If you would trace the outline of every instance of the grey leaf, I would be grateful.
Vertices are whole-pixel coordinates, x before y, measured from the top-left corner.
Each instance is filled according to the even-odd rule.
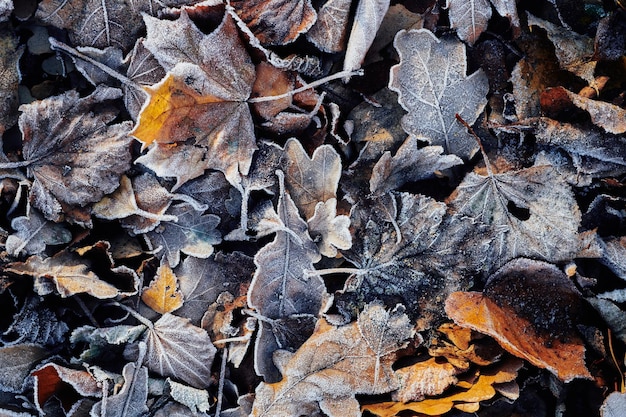
[[[48,245],[57,245],[70,242],[72,235],[63,225],[50,222],[45,219],[38,211],[33,209],[28,216],[22,216],[15,218],[11,223],[11,227],[17,232],[7,237],[6,249],[9,254],[16,256],[23,254],[37,254],[43,252]]]
[[[482,33],[487,27],[490,18],[492,14],[491,6],[488,0],[448,0],[449,16],[451,26],[456,29],[459,37],[472,46]]]
[[[0,388],[15,393],[20,393],[27,377],[31,369],[41,360],[49,355],[47,349],[35,344],[17,344],[19,345],[0,347]]]
[[[97,417],[103,415],[137,417],[142,417],[147,415],[149,410],[146,404],[148,395],[148,369],[143,366],[137,368],[134,363],[129,363],[124,366],[122,372],[124,379],[124,383],[121,390],[117,394],[107,397],[106,402],[102,401],[95,404],[91,411],[91,417]]]

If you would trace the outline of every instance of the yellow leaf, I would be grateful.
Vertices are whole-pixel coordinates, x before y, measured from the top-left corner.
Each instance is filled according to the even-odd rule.
[[[177,289],[178,281],[176,276],[170,267],[166,262],[158,269],[155,277],[151,282],[149,286],[144,289],[141,297],[143,302],[155,311],[161,314],[169,313],[179,308],[183,305],[183,294]]]

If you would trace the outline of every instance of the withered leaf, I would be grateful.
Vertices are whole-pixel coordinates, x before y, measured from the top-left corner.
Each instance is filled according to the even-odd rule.
[[[312,238],[316,243],[321,254],[328,257],[335,257],[338,249],[346,250],[350,248],[352,244],[352,239],[349,228],[350,224],[350,220],[348,216],[344,215],[337,215],[337,201],[334,197],[324,202],[318,202],[315,209],[314,215],[308,220],[307,224],[309,232]]]
[[[18,62],[22,51],[17,48],[17,40],[14,35],[4,29],[0,29],[0,67],[2,70],[0,72],[0,138],[4,134],[5,130],[11,127],[17,122],[18,112],[18,86],[20,79],[20,74],[18,66]],[[12,6],[12,2],[8,2]],[[0,16],[2,12],[0,9]]]
[[[44,404],[54,395],[58,393],[68,385],[81,396],[98,397],[102,397],[102,389],[93,376],[88,371],[68,368],[54,363],[49,363],[34,370],[31,375],[34,377],[34,382],[36,395],[35,399],[39,409],[43,409]]]
[[[523,256],[541,259],[552,262],[572,260],[578,252],[578,227],[580,223],[581,215],[570,188],[551,166],[535,166],[529,168],[501,173],[495,173],[489,169],[485,175],[475,171],[468,174],[450,198],[450,208],[455,212],[491,226],[496,234],[491,250],[491,256],[487,269],[497,267],[514,258]]]
[[[605,399],[600,409],[601,417],[618,417],[622,415],[626,410],[626,393],[620,392],[613,392]]]
[[[248,294],[248,302],[251,308],[256,309],[260,315],[272,320],[284,318],[297,314],[310,314],[316,317],[319,313],[324,299],[327,295],[324,283],[318,274],[308,274],[314,270],[313,263],[318,262],[321,257],[315,244],[308,234],[306,224],[299,215],[296,206],[289,195],[283,189],[278,202],[278,213],[284,227],[276,233],[274,240],[258,251],[253,260],[257,267]],[[268,325],[262,322],[255,348],[255,371],[269,380],[277,379],[277,371],[271,359],[273,353],[279,346]]]
[[[178,221],[163,221],[158,227],[147,234],[154,248],[161,247],[168,262],[173,268],[180,263],[180,253],[201,258],[208,258],[214,251],[213,245],[221,243],[221,233],[215,228],[220,221],[219,217],[212,214],[203,215],[201,211],[197,211],[190,203],[182,203],[171,207],[166,213],[176,217]]]
[[[331,417],[360,416],[359,404],[354,397],[357,394],[381,394],[397,388],[398,383],[391,366],[394,360],[394,352],[403,347],[414,332],[408,318],[400,305],[391,311],[387,311],[379,304],[368,304],[360,315],[358,321],[342,327],[334,327],[321,320],[313,335],[293,355],[289,354],[280,361],[283,380],[273,384],[261,383],[257,388],[252,416],[288,417],[302,415],[315,415],[321,411]]]
[[[374,40],[381,24],[390,4],[390,0],[359,0],[355,14],[354,21],[350,34],[346,50],[343,69],[346,71],[351,71],[360,68],[366,54]]]
[[[431,358],[425,361],[419,362],[413,365],[396,370],[396,375],[399,381],[400,388],[393,393],[393,400],[402,402],[417,401],[421,401],[427,396],[433,396],[441,394],[450,386],[455,384],[459,381],[456,376],[461,371],[448,362],[438,362],[436,358]]]
[[[197,388],[207,388],[211,382],[211,367],[216,351],[206,331],[191,324],[187,319],[166,313],[150,328],[146,332],[144,340],[147,345],[145,363],[148,369],[165,377],[172,377],[180,380]]]
[[[52,257],[43,259],[37,255],[31,256],[24,262],[17,262],[9,265],[6,270],[15,274],[31,276],[35,279],[35,290],[44,295],[50,292],[48,285],[52,284],[55,291],[62,297],[68,297],[80,293],[86,293],[100,299],[106,299],[115,297],[120,294],[120,290],[111,284],[102,280],[91,270],[86,262],[74,253],[63,251]]]
[[[80,359],[84,361],[91,361],[110,351],[112,345],[120,345],[133,342],[143,335],[147,327],[143,325],[132,326],[130,325],[118,325],[113,327],[106,327],[96,328],[92,326],[83,326],[73,330],[69,340],[73,343],[85,342],[89,344],[88,348],[80,354]]]
[[[135,163],[141,164],[151,170],[158,176],[162,178],[176,178],[176,183],[171,189],[172,193],[188,181],[203,175],[207,166],[205,162],[207,150],[201,146],[176,143],[172,144],[159,145],[151,147],[146,154],[139,157],[135,160]]]
[[[167,262],[165,262],[158,268],[155,276],[148,287],[144,288],[141,295],[141,300],[153,310],[161,314],[169,313],[178,309],[183,305],[183,294],[178,288],[178,281],[176,276]]]
[[[31,209],[28,216],[20,216],[12,220],[11,226],[16,232],[8,236],[6,242],[6,249],[9,254],[16,256],[23,254],[29,255],[42,253],[47,246],[67,243],[71,240],[72,236],[71,232],[62,225],[53,223],[48,221],[35,209]]]
[[[281,161],[285,174],[285,185],[291,197],[305,219],[310,219],[314,214],[317,203],[326,201],[331,198],[335,198],[341,171],[341,160],[339,154],[329,145],[322,145],[314,151],[312,157],[308,156],[298,139],[289,139],[285,145],[284,157]]]
[[[20,107],[22,114],[19,120],[19,125],[24,137],[23,153],[29,176],[34,177],[30,200],[49,220],[58,221],[63,217],[63,206],[83,206],[100,200],[104,195],[112,192],[118,187],[120,175],[130,168],[130,138],[127,134],[130,127],[128,123],[109,125],[118,113],[109,101],[120,97],[121,91],[105,87],[98,87],[92,94],[84,98],[80,98],[77,92],[73,91]],[[91,111],[98,105],[98,111]]]
[[[473,124],[486,105],[486,98],[489,88],[487,78],[483,71],[479,70],[467,77],[466,72],[465,44],[450,38],[437,39],[429,30],[399,31],[395,38],[394,45],[400,55],[400,64],[392,66],[389,88],[399,93],[398,102],[410,113],[402,118],[402,128],[412,136],[423,137],[435,145],[443,146],[446,153],[453,153],[465,159],[471,157],[477,149],[476,141],[455,118],[456,113],[469,124]]]
[[[148,396],[148,369],[143,366],[138,367],[133,363],[128,363],[123,368],[122,373],[124,380],[124,384],[119,392],[106,398],[106,401],[101,401],[95,404],[92,409],[93,415],[122,415],[132,417],[144,417],[149,411],[146,403]]]
[[[408,316],[416,320],[418,329],[425,329],[444,317],[443,304],[446,296],[452,292],[467,287],[469,277],[481,270],[489,239],[487,233],[480,232],[485,241],[469,246],[466,241],[472,229],[481,230],[480,225],[473,225],[466,219],[445,217],[447,206],[428,197],[403,193],[391,193],[374,199],[366,199],[353,208],[351,215],[353,242],[351,249],[342,252],[343,256],[357,267],[358,271],[349,278],[342,293],[336,295],[336,302],[340,309],[350,312],[364,303],[378,299],[390,306],[399,301],[406,305]],[[461,249],[466,255],[461,260],[457,255]]]
[[[590,99],[565,89],[561,89],[567,94],[567,96],[575,106],[586,111],[590,116],[593,123],[609,133],[616,134],[621,134],[626,133],[626,110],[613,104],[601,101]]]
[[[442,155],[444,149],[439,146],[430,146],[419,148],[415,137],[408,137],[392,158],[390,151],[385,152],[374,166],[370,180],[370,192],[374,194],[381,194],[398,189],[407,182],[417,181],[433,177],[439,172],[457,165],[463,164],[462,160],[455,155]]]
[[[9,327],[3,332],[0,339],[5,346],[23,343],[36,343],[43,346],[52,346],[57,345],[63,342],[69,329],[68,325],[60,319],[53,309],[43,303],[39,297],[32,296],[26,299],[18,312],[13,315],[13,321]]]
[[[490,18],[492,14],[491,5],[488,0],[472,0],[468,1],[460,0],[447,0],[450,23],[452,27],[456,29],[459,37],[470,45],[473,45],[482,33],[487,27]]]
[[[340,52],[344,50],[347,40],[347,33],[350,8],[353,0],[327,0],[322,6],[317,13],[317,20],[306,34],[307,39],[323,52],[334,53]]]
[[[207,391],[194,388],[175,382],[168,378],[166,381],[168,395],[170,395],[175,401],[188,407],[194,414],[198,412],[207,412],[210,408],[209,395]],[[176,414],[172,415],[176,417]]]
[[[17,345],[0,347],[0,388],[14,393],[20,393],[30,371],[38,362],[49,355],[49,351],[40,345],[26,343]]]
[[[175,271],[179,280],[179,286],[184,298],[184,304],[178,311],[179,315],[190,319],[192,324],[199,325],[201,319],[211,304],[215,302],[220,294],[225,291],[237,296],[241,292],[239,287],[251,281],[254,270],[254,264],[252,258],[240,252],[225,253],[219,252],[206,259],[201,259],[193,257],[186,258]]]
[[[300,34],[307,32],[317,19],[317,15],[311,4],[311,0],[293,0],[289,1],[281,0],[231,0],[230,3],[240,17],[249,27],[262,44],[269,45],[284,45],[295,41]]]
[[[582,299],[579,292],[566,275],[553,265],[543,262],[520,258],[508,263],[489,278],[483,293],[469,292],[459,292],[451,294],[446,301],[445,311],[457,324],[468,327],[494,337],[503,348],[515,355],[527,360],[537,367],[546,368],[566,383],[576,378],[591,378],[590,374],[584,363],[585,345],[578,335],[575,326],[582,311]]]

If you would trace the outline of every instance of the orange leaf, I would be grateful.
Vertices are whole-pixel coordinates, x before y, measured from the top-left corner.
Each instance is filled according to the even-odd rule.
[[[178,281],[169,264],[165,263],[157,270],[157,274],[148,287],[144,289],[141,297],[143,302],[156,312],[163,314],[171,312],[179,308],[183,305],[183,294],[177,289]]]

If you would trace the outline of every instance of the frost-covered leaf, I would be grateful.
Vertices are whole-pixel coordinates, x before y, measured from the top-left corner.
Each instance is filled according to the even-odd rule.
[[[521,258],[508,263],[489,278],[483,293],[471,292],[459,292],[451,294],[446,301],[446,313],[458,324],[489,335],[495,338],[501,346],[512,354],[527,360],[538,367],[547,369],[565,382],[578,378],[592,378],[584,362],[585,347],[577,332],[576,325],[582,312],[582,297],[570,279],[556,267],[548,263]]]
[[[56,312],[40,300],[39,297],[28,297],[24,302],[19,311],[13,315],[13,320],[11,324],[2,334],[1,340],[6,345],[13,345],[23,343],[35,343],[44,346],[52,346],[60,344],[64,341],[69,328],[65,322],[60,320]]]
[[[399,31],[394,41],[394,45],[400,55],[400,64],[392,66],[389,88],[399,93],[398,102],[410,113],[402,118],[402,126],[408,134],[429,140],[431,144],[443,146],[445,152],[455,154],[465,159],[471,157],[478,147],[475,140],[455,118],[456,113],[469,124],[473,124],[486,105],[486,97],[489,87],[485,73],[481,69],[468,76],[464,44],[451,38],[437,39],[429,30]]]
[[[314,214],[317,203],[326,201],[331,198],[335,198],[338,184],[341,173],[341,160],[338,153],[329,145],[322,145],[314,151],[312,157],[308,156],[298,139],[290,139],[285,145],[285,155],[281,162],[285,173],[285,185],[291,197],[305,219],[310,219]]]
[[[437,361],[437,358],[432,357],[429,359],[407,367],[399,368],[396,372],[400,387],[393,395],[394,401],[408,402],[411,401],[421,401],[427,396],[434,396],[442,394],[449,386],[456,384],[458,380],[456,376],[461,371],[448,362]]]
[[[29,255],[42,253],[48,245],[57,245],[70,242],[72,235],[62,224],[58,224],[47,221],[37,210],[31,209],[28,216],[21,216],[12,220],[11,226],[16,232],[8,237],[6,241],[6,249],[9,254],[16,256],[23,254]]]
[[[213,245],[221,243],[221,233],[215,228],[220,221],[219,217],[212,214],[203,215],[201,211],[197,211],[190,203],[182,203],[169,208],[166,214],[177,217],[177,221],[164,221],[155,229],[147,234],[154,248],[161,247],[164,255],[169,263],[173,267],[177,266],[180,261],[180,253],[201,258],[208,258],[214,251]]]
[[[0,347],[0,388],[15,393],[21,393],[23,385],[31,369],[41,360],[50,355],[48,350],[36,344],[19,344],[17,345]]]
[[[316,246],[309,236],[306,223],[301,218],[291,197],[283,190],[278,203],[278,213],[284,227],[276,233],[275,239],[256,253],[254,261],[257,266],[248,294],[248,304],[261,315],[272,320],[283,319],[296,314],[310,314],[316,317],[320,311],[326,292],[324,283],[319,275],[309,273],[314,269],[313,264],[321,258]],[[255,370],[267,380],[275,380],[278,372],[271,361],[272,354],[278,347],[278,343],[272,334],[267,322],[261,322],[257,343],[255,347]]]
[[[350,8],[353,0],[327,0],[321,7],[317,13],[317,20],[306,35],[307,39],[323,52],[334,53],[344,51],[346,44]]]
[[[144,288],[141,295],[141,300],[153,310],[161,314],[169,313],[178,309],[183,305],[183,294],[178,288],[178,281],[176,276],[167,262],[165,262],[158,268],[155,276],[148,287]]]
[[[616,239],[605,239],[600,241],[603,253],[600,261],[621,279],[626,281],[626,238],[622,238]]]
[[[273,384],[261,383],[256,390],[256,397],[251,416],[289,417],[303,415],[316,415],[321,411],[331,417],[360,416],[359,404],[354,397],[357,394],[381,394],[397,388],[398,383],[391,366],[394,360],[394,352],[404,346],[413,333],[411,324],[400,305],[391,311],[386,311],[380,304],[368,304],[360,315],[358,321],[342,327],[334,327],[323,321],[318,325],[315,332],[298,350],[295,354],[290,354],[281,360],[282,381]]]
[[[207,412],[210,408],[209,395],[207,391],[190,387],[176,382],[168,378],[166,381],[166,385],[168,389],[168,394],[177,402],[184,405],[195,414],[198,411],[202,413]]]
[[[106,401],[101,401],[95,404],[91,411],[90,416],[95,417],[103,415],[115,415],[133,417],[145,417],[149,411],[146,403],[148,396],[148,369],[143,366],[138,367],[133,363],[128,363],[123,367],[122,374],[124,379],[124,383],[119,392],[106,398]]]
[[[104,299],[113,298],[120,294],[120,290],[111,284],[102,280],[93,272],[85,261],[74,253],[63,251],[52,257],[43,259],[37,255],[29,257],[25,262],[17,262],[9,265],[6,270],[15,274],[32,276],[35,280],[35,290],[39,292],[41,296],[49,293],[47,286],[51,284],[58,294],[62,297],[69,297],[76,294],[85,293],[97,298]]]
[[[67,92],[62,95],[31,103],[20,107],[22,114],[19,121],[20,128],[24,136],[24,146],[23,153],[29,176],[34,177],[30,200],[49,220],[58,221],[63,218],[63,207],[72,206],[83,206],[100,200],[104,195],[112,192],[118,187],[120,175],[130,168],[130,138],[127,134],[130,126],[126,123],[109,125],[117,115],[117,111],[110,101],[120,97],[121,91],[105,87],[99,87],[90,95],[81,99],[76,91]]]
[[[38,368],[32,372],[36,395],[35,399],[39,409],[43,409],[45,404],[53,395],[57,394],[62,395],[62,390],[66,390],[69,385],[79,396],[90,397],[102,397],[102,389],[92,374],[85,370],[73,369],[53,363],[49,363]]]
[[[116,325],[118,326],[96,328],[92,326],[83,326],[73,330],[69,340],[73,343],[85,342],[89,344],[89,348],[80,354],[80,359],[84,361],[90,361],[110,351],[112,345],[121,345],[134,342],[145,332],[147,326],[141,325],[134,326],[128,325]]]
[[[377,32],[389,7],[390,0],[359,0],[355,15],[346,50],[343,69],[347,71],[351,71],[360,68],[366,54],[374,40]]]
[[[192,325],[187,319],[166,313],[154,324],[153,328],[148,329],[144,340],[147,345],[145,364],[152,371],[162,376],[175,378],[198,388],[207,388],[211,382],[211,366],[215,355],[216,349],[205,330]]]
[[[0,22],[6,21],[10,15],[13,11],[13,2],[10,0],[0,0]]]
[[[403,185],[408,182],[421,180],[433,177],[439,172],[457,165],[463,164],[462,160],[455,155],[442,155],[444,149],[439,146],[430,146],[418,148],[416,137],[408,137],[392,158],[390,151],[385,152],[374,166],[370,180],[370,192],[374,194],[382,194],[393,190],[397,190]]]
[[[195,143],[207,149],[204,168],[220,169],[231,183],[238,184],[241,176],[248,173],[252,156],[256,148],[253,124],[247,103],[255,76],[254,66],[238,34],[236,26],[230,14],[226,13],[223,21],[217,29],[208,35],[202,34],[184,10],[176,21],[167,21],[144,16],[148,33],[145,45],[169,74],[159,83],[147,90],[151,97],[140,113],[138,122],[132,133],[146,147],[155,141],[159,144],[173,143],[195,138]],[[169,36],[177,32],[180,36]]]
[[[451,26],[456,29],[459,37],[470,45],[473,45],[482,33],[487,27],[490,18],[492,14],[491,6],[488,0],[448,0],[449,17]]]
[[[178,310],[177,314],[190,319],[192,324],[199,325],[202,317],[206,312],[209,306],[214,303],[222,292],[227,291],[235,296],[241,293],[240,286],[250,282],[254,271],[254,264],[252,258],[240,252],[225,253],[219,252],[206,259],[201,259],[193,257],[187,257],[175,271],[178,277],[180,290],[184,298],[184,305]]]
[[[176,178],[176,183],[171,190],[173,192],[190,180],[199,177],[203,175],[207,167],[205,163],[206,155],[207,150],[201,146],[181,144],[172,144],[163,146],[159,145],[151,147],[147,153],[137,158],[134,162],[145,166],[151,170],[158,176],[162,178]]]
[[[260,42],[266,45],[284,45],[295,41],[300,34],[307,32],[316,20],[317,15],[311,4],[311,0],[231,0],[230,3],[240,17],[250,28]]]
[[[622,392],[613,392],[605,399],[600,409],[601,417],[620,417],[626,413],[626,393]]]
[[[621,134],[626,133],[626,109],[620,107],[613,104],[588,98],[571,92],[565,89],[561,89],[567,96],[575,106],[587,112],[590,116],[593,123],[603,129],[607,132],[613,134]]]
[[[348,216],[344,215],[337,215],[337,201],[334,197],[323,202],[316,203],[314,215],[307,222],[309,232],[312,238],[316,243],[321,254],[328,257],[335,257],[337,254],[337,249],[348,250],[351,246],[352,240],[349,228],[350,224],[350,220]]]
[[[18,66],[18,61],[22,52],[17,46],[17,39],[13,34],[6,30],[0,28],[0,68],[3,68],[0,72],[0,138],[5,131],[17,122],[18,114],[18,86],[20,79],[20,74]],[[0,16],[2,16],[2,10],[0,10]],[[10,4],[12,8],[12,2],[9,0]]]
[[[529,257],[555,262],[572,260],[578,252],[578,231],[581,215],[570,188],[551,166],[536,166],[515,171],[495,173],[490,169],[484,174],[475,171],[468,174],[450,198],[450,208],[459,215],[466,216],[491,226],[496,235],[491,248],[491,257],[488,261],[488,269],[500,266],[509,260],[519,257]]]

